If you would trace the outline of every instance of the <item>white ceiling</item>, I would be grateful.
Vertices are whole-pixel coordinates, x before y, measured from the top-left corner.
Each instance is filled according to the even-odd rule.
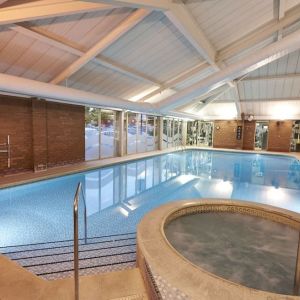
[[[133,27],[119,35],[117,39],[111,43],[93,58],[89,59],[74,72],[59,84],[84,91],[135,101],[146,101],[154,104],[175,95],[179,95],[194,84],[206,79],[213,74],[227,69],[268,46],[300,30],[300,0],[278,0],[281,4],[281,19],[287,22],[283,30],[260,35],[260,32],[270,24],[276,25],[279,21],[274,19],[275,0],[221,0],[199,1],[189,0],[182,4],[190,17],[186,22],[187,26],[183,31],[164,11],[152,10]],[[109,7],[97,10],[68,14],[61,13],[57,16],[41,17],[33,17],[26,22],[8,22],[0,26],[0,73],[26,78],[48,83],[78,61],[79,57],[85,54],[102,40],[106,42],[106,38],[113,30],[120,28],[136,10],[134,6],[126,7],[124,0],[124,7]],[[274,118],[282,110],[288,118],[300,118],[300,51],[295,51],[253,71],[242,78],[230,79],[218,92],[214,100],[210,94],[198,94],[190,98],[190,104],[179,107],[176,110],[207,118],[231,118],[238,117],[238,109],[247,114],[253,114],[259,118]],[[192,39],[215,52],[216,60],[213,64],[206,60]],[[52,1],[42,0],[34,2],[48,5]],[[254,36],[262,36],[258,40],[247,38],[255,32]],[[210,104],[201,106],[209,99]],[[63,0],[59,2],[72,2],[72,0]],[[94,4],[102,1],[93,0]],[[287,18],[294,18],[290,23]],[[24,9],[20,6],[21,14]],[[5,2],[0,0],[0,5]]]

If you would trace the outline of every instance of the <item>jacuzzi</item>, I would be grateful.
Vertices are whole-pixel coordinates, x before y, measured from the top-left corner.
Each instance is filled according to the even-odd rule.
[[[157,299],[206,299],[211,300],[270,299],[300,299],[300,296],[293,296],[294,279],[300,226],[300,215],[296,213],[266,205],[249,202],[214,199],[201,199],[189,201],[179,201],[164,205],[147,214],[138,226],[137,241],[137,260],[145,281],[150,298]]]

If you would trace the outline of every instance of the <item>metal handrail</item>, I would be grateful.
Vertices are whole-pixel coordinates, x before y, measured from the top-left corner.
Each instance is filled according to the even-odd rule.
[[[85,238],[85,243],[87,243],[87,220],[86,203],[82,188],[82,186],[81,182],[79,182],[77,188],[74,199],[73,206],[73,211],[74,233],[74,282],[75,296],[75,300],[79,300],[79,247],[78,218],[78,208],[80,192],[81,191],[83,199],[84,207],[84,216]]]

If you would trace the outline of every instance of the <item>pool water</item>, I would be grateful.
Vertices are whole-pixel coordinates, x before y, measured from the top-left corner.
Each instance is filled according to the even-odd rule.
[[[208,271],[221,277],[248,287],[271,292],[283,294],[293,294],[293,288],[299,233],[298,231],[287,226],[254,216],[223,212],[221,213],[208,213],[184,216],[170,222],[165,229],[166,236],[175,249],[193,263]]]
[[[269,204],[295,211],[300,213],[300,161],[286,156],[263,155],[215,151],[187,150],[129,162],[95,170],[0,190],[0,247],[66,240],[73,238],[73,199],[78,182],[82,181],[87,207],[87,236],[92,237],[135,232],[137,224],[145,214],[156,207],[168,202],[182,199],[211,198],[237,199]],[[84,236],[83,207],[83,202],[81,198],[79,207],[80,237]]]

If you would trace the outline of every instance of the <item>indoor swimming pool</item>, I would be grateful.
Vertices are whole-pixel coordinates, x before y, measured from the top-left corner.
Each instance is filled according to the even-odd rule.
[[[144,215],[151,210],[167,202],[183,199],[212,198],[238,199],[268,204],[295,211],[300,213],[300,162],[292,157],[285,156],[265,155],[217,151],[185,150],[115,165],[95,170],[13,187],[0,190],[0,247],[69,240],[73,239],[73,200],[78,183],[82,182],[84,192],[86,200],[87,216],[87,234],[88,238],[125,234],[131,234],[136,232],[136,226]],[[79,216],[80,226],[80,237],[84,236],[83,202],[80,198]]]

